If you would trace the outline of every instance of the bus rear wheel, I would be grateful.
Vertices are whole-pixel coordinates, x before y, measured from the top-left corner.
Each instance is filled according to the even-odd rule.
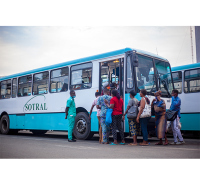
[[[6,134],[4,135],[9,134],[9,126],[10,122],[9,121],[9,117],[7,115],[3,115],[0,121],[0,133],[2,134]]]
[[[93,137],[94,133],[91,132],[91,124],[89,118],[87,114],[83,112],[81,112],[77,114],[75,119],[75,123],[73,133],[76,138],[82,140],[89,139]]]

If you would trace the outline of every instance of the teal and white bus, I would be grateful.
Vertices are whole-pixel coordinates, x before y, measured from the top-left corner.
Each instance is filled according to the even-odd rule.
[[[179,95],[178,95],[181,99],[181,118],[180,120],[182,124],[182,126],[181,130],[184,131],[200,131],[200,63],[193,63],[195,64],[190,64],[181,66],[173,67],[172,69],[172,73],[175,90],[176,88],[179,92]]]
[[[98,133],[98,121],[96,115],[97,111],[94,107],[90,122],[89,117],[90,108],[95,97],[95,92],[101,92],[103,84],[106,82],[118,84],[118,89],[124,100],[124,110],[126,109],[129,99],[129,92],[134,89],[137,93],[136,98],[140,100],[139,89],[146,89],[148,96],[151,101],[154,97],[154,92],[160,88],[162,92],[162,97],[166,102],[168,109],[170,106],[170,94],[173,88],[173,84],[170,64],[168,60],[157,55],[137,49],[126,48],[123,49],[97,55],[57,64],[29,71],[0,78],[0,128],[1,134],[6,134],[23,130],[29,130],[35,133],[44,133],[49,130],[60,131],[68,131],[68,120],[65,120],[65,112],[66,102],[69,97],[69,90],[73,88],[76,92],[76,99],[75,99],[77,115],[75,121],[74,134],[77,139],[87,139],[92,137],[94,133]],[[129,133],[129,127],[127,118],[126,117],[123,127],[125,133]],[[153,129],[155,124],[153,122]]]

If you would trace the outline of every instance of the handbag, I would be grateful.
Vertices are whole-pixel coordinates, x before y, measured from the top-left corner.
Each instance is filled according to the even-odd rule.
[[[171,123],[170,121],[167,121],[166,128],[166,132],[172,134],[173,133]]]
[[[143,110],[142,115],[141,113],[140,118],[152,117],[151,116],[151,105],[147,104],[146,99],[145,102],[145,108]],[[140,107],[137,108],[140,110]]]
[[[135,119],[137,117],[138,111],[138,107],[139,106],[135,105],[135,101],[134,100],[134,105],[132,105],[128,111],[127,116],[128,119]]]
[[[106,114],[106,118],[105,122],[108,127],[112,122],[112,115],[113,109],[108,108]]]
[[[180,123],[180,118],[178,116],[177,123],[178,129],[181,129],[182,125],[181,121]]]
[[[166,111],[167,122],[168,121],[174,121],[177,117],[177,111],[173,111],[169,109]]]

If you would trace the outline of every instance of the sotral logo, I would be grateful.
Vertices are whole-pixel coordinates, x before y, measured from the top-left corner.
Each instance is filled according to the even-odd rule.
[[[37,95],[33,97],[24,105],[23,110],[24,112],[29,111],[47,110],[47,107],[46,103],[34,103],[36,102],[32,103],[31,104],[31,100],[32,100],[37,97],[41,97],[41,101],[43,96],[44,98],[43,102],[44,100],[45,102],[46,98],[44,95]]]

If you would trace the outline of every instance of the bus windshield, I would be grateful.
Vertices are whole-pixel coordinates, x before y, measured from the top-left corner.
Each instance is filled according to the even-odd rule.
[[[154,94],[157,90],[161,90],[163,98],[164,97],[170,97],[171,91],[172,93],[173,86],[171,78],[171,72],[169,63],[164,61],[159,60],[155,60],[155,69],[153,63],[153,59],[145,56],[139,55],[138,56],[138,67],[135,67],[135,69],[137,85],[138,90],[145,89],[146,89],[148,95],[154,95]],[[156,83],[158,84],[158,87],[157,88]],[[157,79],[156,77],[155,79],[155,73],[156,75]],[[156,78],[157,80],[157,82],[156,82]]]
[[[162,94],[162,96],[168,97],[172,96],[170,95],[173,89],[173,86],[171,76],[170,66],[168,62],[161,61],[159,60],[155,60],[155,64],[158,83],[158,89],[161,90]]]

